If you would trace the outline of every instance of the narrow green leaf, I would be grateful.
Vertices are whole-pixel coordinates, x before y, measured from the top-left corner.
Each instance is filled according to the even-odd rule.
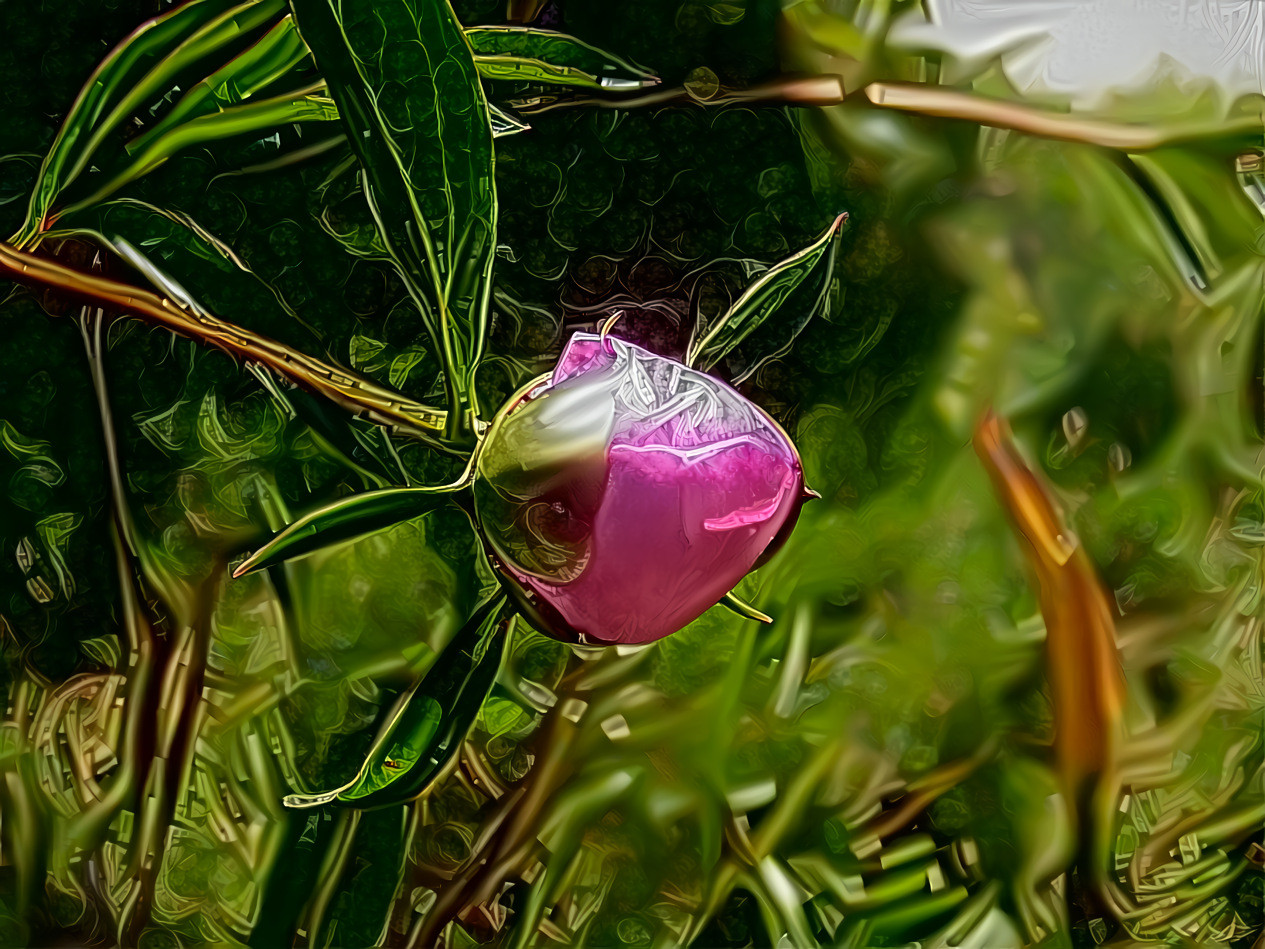
[[[56,197],[68,182],[66,172],[86,136],[94,130],[103,114],[180,44],[205,25],[232,8],[232,0],[189,0],[168,13],[147,22],[123,40],[100,64],[87,81],[66,116],[43,162],[23,227],[11,242],[21,247],[40,229]]]
[[[253,45],[189,90],[160,121],[127,144],[126,151],[133,155],[141,152],[182,124],[217,111],[237,106],[293,71],[310,58],[307,49],[294,26],[293,19],[287,15]]]
[[[500,592],[480,605],[429,670],[399,699],[354,778],[337,789],[315,794],[290,794],[283,800],[286,807],[299,808],[338,803],[365,809],[399,803],[418,797],[448,764],[473,725],[497,675],[505,652],[510,611],[506,596]]]
[[[121,253],[121,244],[144,246],[150,254],[160,257],[170,269],[205,286],[212,281],[219,290],[231,287],[234,298],[241,300],[246,308],[274,305],[295,320],[301,319],[296,310],[275,287],[255,273],[228,243],[210,231],[190,215],[132,198],[121,198],[96,205],[90,219],[81,226],[53,229],[45,233],[51,237],[74,237],[87,240],[114,253]]]
[[[466,30],[466,36],[475,54],[479,71],[485,78],[540,82],[617,91],[638,89],[657,84],[659,79],[649,72],[567,34],[526,27],[477,27]]]
[[[765,624],[770,624],[774,621],[771,617],[739,597],[731,591],[722,598],[719,604],[740,616],[744,618],[753,620]]]
[[[538,60],[512,56],[477,56],[475,62],[481,78],[497,80],[545,83],[598,90],[604,88],[602,80],[598,77],[573,67],[561,66]],[[640,88],[639,83],[629,88]]]
[[[250,102],[207,115],[200,116],[174,128],[152,142],[125,167],[90,196],[65,208],[61,214],[69,215],[83,210],[109,198],[122,187],[153,171],[179,152],[190,148],[241,135],[254,134],[292,123],[337,121],[338,113],[331,99],[312,94],[289,94],[275,98]]]
[[[771,268],[748,287],[728,311],[715,321],[706,334],[692,345],[687,362],[705,370],[714,366],[776,314],[790,295],[811,278],[820,279],[828,276],[833,267],[837,244],[835,238],[848,216],[844,213],[839,215],[821,237],[807,247]]]
[[[493,136],[488,109],[470,47],[446,0],[291,0],[297,24],[341,113],[350,143],[363,169],[365,192],[391,260],[404,280],[445,369],[451,424],[469,429],[474,411],[472,378],[485,344],[497,215],[493,173]]]
[[[447,503],[453,493],[465,487],[470,482],[464,478],[455,484],[438,487],[397,488],[361,493],[339,501],[306,515],[283,530],[236,568],[232,576],[238,577],[317,550],[421,516]]]

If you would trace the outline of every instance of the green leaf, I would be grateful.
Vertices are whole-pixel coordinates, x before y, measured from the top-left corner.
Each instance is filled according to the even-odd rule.
[[[489,110],[491,126],[494,138],[498,138],[519,133],[530,129],[530,125],[515,116],[496,107],[490,105]]]
[[[256,0],[235,6],[223,0],[191,0],[170,13],[149,22],[122,42],[91,76],[61,126],[43,164],[24,224],[12,241],[21,247],[43,228],[59,195],[87,168],[106,138],[156,97],[164,96],[182,73],[275,20],[284,8],[280,0]]]
[[[130,154],[137,154],[177,127],[194,119],[236,106],[294,71],[309,58],[308,51],[294,26],[292,17],[286,15],[256,43],[188,91],[159,122],[128,143],[125,150]]]
[[[484,602],[458,632],[432,667],[400,698],[355,777],[337,789],[315,794],[290,794],[283,802],[294,809],[341,802],[361,809],[405,802],[422,793],[453,757],[473,725],[497,675],[505,652],[510,610],[506,596],[500,592]]]
[[[466,36],[475,54],[476,65],[483,78],[538,82],[618,91],[637,89],[657,84],[658,77],[620,58],[566,34],[532,28],[508,27],[477,27],[466,30]]]
[[[255,134],[284,125],[306,122],[333,122],[339,118],[333,100],[314,94],[287,95],[246,103],[207,115],[200,116],[173,128],[149,143],[126,168],[119,172],[89,197],[65,208],[63,214],[68,215],[92,206],[110,197],[122,187],[154,170],[182,150],[241,135]]]
[[[111,634],[86,639],[80,643],[81,650],[92,660],[105,669],[113,672],[118,670],[122,663],[122,648],[117,635]]]
[[[447,503],[449,496],[467,485],[470,481],[464,478],[458,482],[440,487],[395,488],[357,494],[312,512],[290,525],[250,556],[234,570],[233,576],[238,577],[317,550],[421,516]]]
[[[146,248],[146,252],[163,260],[164,266],[180,273],[183,280],[196,280],[204,287],[211,281],[219,288],[231,287],[235,295],[246,301],[245,306],[255,308],[273,303],[291,317],[298,320],[299,314],[276,289],[254,272],[240,255],[223,239],[186,213],[159,207],[134,198],[120,198],[96,205],[89,226],[52,230],[49,235],[83,237],[106,249],[115,249],[120,240]]]
[[[387,250],[422,317],[444,370],[453,429],[469,428],[474,410],[472,378],[485,344],[497,215],[493,173],[493,135],[487,105],[469,44],[445,0],[346,0],[291,0],[298,24],[343,118],[350,143],[363,169],[365,192]]]
[[[74,158],[82,140],[91,132],[106,109],[142,78],[173,49],[206,23],[233,6],[228,0],[190,0],[167,14],[149,21],[125,39],[104,59],[87,81],[63,122],[44,160],[31,201],[26,222],[12,242],[21,246],[40,228],[56,196],[66,184],[67,165]]]
[[[835,238],[848,216],[844,213],[839,215],[825,232],[813,243],[770,269],[749,286],[728,311],[716,320],[705,335],[691,346],[687,362],[704,370],[712,368],[774,316],[793,293],[811,278],[825,286],[833,266],[837,249]],[[812,315],[810,309],[804,319]]]
[[[599,90],[605,87],[599,77],[571,67],[559,66],[538,60],[509,56],[478,56],[475,62],[481,77],[496,80],[544,83]],[[630,88],[640,88],[639,82]]]

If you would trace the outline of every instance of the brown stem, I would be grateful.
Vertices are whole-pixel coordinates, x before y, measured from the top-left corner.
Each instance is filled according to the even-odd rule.
[[[919,83],[874,82],[854,92],[845,92],[843,76],[827,74],[805,77],[787,76],[743,90],[719,88],[708,96],[682,87],[659,89],[636,97],[582,96],[566,97],[544,96],[514,102],[517,112],[527,116],[565,107],[624,109],[683,104],[706,106],[739,106],[758,101],[782,102],[790,105],[823,107],[837,105],[858,93],[876,107],[915,114],[966,121],[985,126],[1013,130],[1034,136],[1098,146],[1129,152],[1143,152],[1206,137],[1260,132],[1265,125],[1265,117],[1259,113],[1234,116],[1218,122],[1188,123],[1159,126],[1112,122],[1075,116],[960,90]]]
[[[23,285],[51,289],[115,313],[123,314],[219,349],[239,359],[255,363],[298,386],[325,397],[347,411],[403,435],[414,437],[444,451],[456,451],[443,437],[446,413],[405,399],[402,395],[268,338],[209,315],[194,313],[163,296],[116,280],[75,270],[58,262],[0,243],[0,273]]]
[[[1113,123],[1035,108],[1017,103],[961,91],[914,83],[879,83],[865,86],[862,92],[871,103],[878,107],[930,116],[957,119],[991,127],[1010,129],[1035,136],[1093,145],[1129,152],[1147,151],[1202,137],[1261,131],[1265,119],[1259,114],[1238,116],[1219,122],[1158,127],[1137,124]]]
[[[541,96],[512,103],[516,111],[523,115],[534,115],[561,108],[590,108],[623,109],[682,104],[710,107],[739,106],[764,101],[806,106],[826,106],[840,104],[846,98],[842,82],[838,76],[825,75],[808,77],[785,77],[745,89],[718,88],[709,95],[681,87],[658,89],[636,97],[616,98],[608,96],[575,96],[571,97]]]
[[[205,668],[210,626],[223,565],[217,561],[200,587],[196,614],[169,649],[161,680],[157,684],[160,701],[152,713],[156,717],[155,746],[151,753],[145,793],[140,802],[126,871],[136,882],[140,893],[120,922],[120,932],[131,938],[120,940],[133,945],[150,919],[155,895],[155,883],[166,852],[166,830],[173,825],[180,789],[191,781],[196,738],[207,718],[203,697],[203,673]]]

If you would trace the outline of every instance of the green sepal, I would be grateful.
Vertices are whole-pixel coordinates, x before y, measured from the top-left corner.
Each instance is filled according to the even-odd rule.
[[[346,785],[320,794],[290,794],[282,801],[287,807],[300,808],[331,804],[367,809],[406,802],[420,795],[451,761],[474,723],[498,673],[506,649],[508,619],[512,611],[504,594],[499,592],[481,604],[427,672],[400,698],[357,774]]]
[[[728,609],[734,613],[746,619],[750,619],[765,624],[773,623],[773,618],[742,599],[731,591],[723,596],[718,604]]]
[[[394,488],[360,493],[339,501],[310,513],[287,527],[246,559],[233,572],[234,578],[418,517],[437,509],[449,501],[451,495],[469,484],[467,479],[452,484],[439,487]]]
[[[691,345],[687,363],[703,370],[710,370],[776,314],[791,295],[811,278],[828,277],[833,268],[837,247],[836,236],[849,216],[845,213],[839,215],[818,239],[795,254],[772,267],[747,288],[726,313],[713,322],[704,336]]]

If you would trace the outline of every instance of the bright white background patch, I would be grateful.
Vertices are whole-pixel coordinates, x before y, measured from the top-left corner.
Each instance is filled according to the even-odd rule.
[[[1022,92],[1062,95],[1081,107],[1093,107],[1107,94],[1143,88],[1165,71],[1182,78],[1214,80],[1232,95],[1265,91],[1265,0],[923,0],[927,15],[913,14],[899,21],[891,38],[898,44],[934,48],[952,54],[967,75],[999,56],[1009,80]]]

